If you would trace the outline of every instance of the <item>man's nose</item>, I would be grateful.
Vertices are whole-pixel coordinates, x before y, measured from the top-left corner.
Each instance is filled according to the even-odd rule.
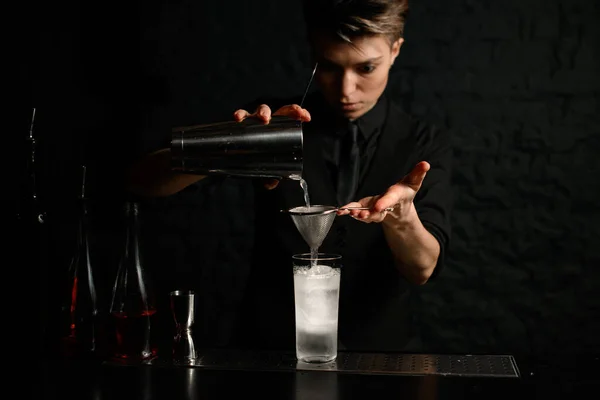
[[[342,75],[341,80],[341,93],[343,98],[346,99],[356,90],[356,80],[354,75],[350,72],[346,72]]]

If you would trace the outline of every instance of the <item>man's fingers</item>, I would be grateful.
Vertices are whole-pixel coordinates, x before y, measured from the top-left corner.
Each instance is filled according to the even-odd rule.
[[[265,104],[260,104],[262,105],[258,106],[255,112],[252,116],[255,117],[260,120],[264,123],[268,123],[270,121],[271,117],[271,110],[269,106]]]
[[[381,213],[386,212],[386,209],[391,208],[395,208],[400,201],[405,195],[405,190],[400,183],[399,183],[392,186],[381,196],[375,201],[372,208],[374,213]]]
[[[283,106],[276,111],[273,115],[278,115],[285,116],[305,122],[309,122],[311,120],[311,116],[308,110],[302,108],[296,104],[288,105]]]
[[[373,211],[377,213],[385,213],[388,209],[392,209],[396,207],[399,201],[399,197],[395,193],[391,194],[387,193],[379,199],[373,206]]]
[[[233,114],[235,121],[240,122],[242,121],[251,115],[249,112],[243,109],[238,109]]]
[[[304,122],[308,122],[311,120],[311,116],[308,110],[301,108],[299,105],[295,104],[283,106],[273,113],[270,107],[264,103],[257,107],[254,113],[249,113],[247,110],[241,109],[236,110],[233,115],[236,121],[240,122],[248,118],[255,118],[266,124],[270,122],[272,115],[286,116]]]
[[[263,184],[266,189],[269,190],[275,189],[278,185],[279,184],[279,180],[277,179],[269,179],[265,181],[264,182]]]
[[[269,123],[271,116],[271,110],[268,105],[263,104],[256,108],[254,113],[250,114],[247,110],[241,109],[236,110],[233,114],[235,121],[240,122],[250,117],[258,119],[264,123]]]
[[[349,210],[346,208],[359,207],[363,207],[361,203],[359,202],[351,202],[339,208],[336,214],[341,216],[343,215],[347,215],[353,213],[351,212],[356,212],[356,210]]]
[[[419,190],[426,175],[430,168],[430,163],[423,161],[417,164],[410,173],[405,176],[400,182],[410,187],[415,191]]]
[[[429,163],[422,161],[416,165],[410,173],[405,176],[402,180],[388,188],[388,189],[375,203],[373,207],[373,211],[380,212],[384,212],[386,208],[394,208],[402,202],[408,200],[412,201],[416,193],[420,188],[430,167]]]

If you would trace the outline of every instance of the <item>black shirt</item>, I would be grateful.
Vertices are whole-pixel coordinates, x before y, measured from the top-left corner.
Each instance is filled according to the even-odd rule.
[[[377,147],[378,141],[386,116],[388,102],[387,97],[384,93],[371,110],[364,115],[352,122],[358,126],[359,133],[358,138],[360,158],[359,179],[359,185],[363,180],[369,168]],[[324,131],[323,146],[321,154],[327,165],[328,172],[333,182],[337,182],[337,172],[340,165],[340,161],[344,136],[349,134],[345,121],[337,121],[334,129]]]
[[[336,218],[319,251],[341,254],[343,258],[339,308],[339,338],[342,346],[353,351],[402,351],[412,336],[409,305],[410,285],[397,269],[380,224],[367,224],[345,216]],[[424,226],[440,243],[441,253],[434,274],[438,274],[443,265],[450,236],[449,215],[451,206],[450,177],[452,158],[449,137],[446,133],[408,115],[388,97],[384,98],[357,122],[363,126],[365,167],[361,172],[362,177],[355,199],[384,193],[387,188],[400,180],[420,161],[427,161],[432,165],[414,201],[415,207]],[[288,215],[279,211],[305,204],[299,182],[284,180],[273,190],[265,190],[257,184],[255,200],[255,243],[250,276],[240,314],[236,346],[294,351],[294,300],[291,255],[310,250]],[[307,182],[312,204],[334,205],[336,201],[336,182],[334,177],[337,163],[335,128],[337,124],[319,93],[307,97],[305,105],[312,117],[311,122],[303,124],[304,140],[304,178]],[[278,103],[268,102],[275,111],[280,105],[297,103],[297,98]]]

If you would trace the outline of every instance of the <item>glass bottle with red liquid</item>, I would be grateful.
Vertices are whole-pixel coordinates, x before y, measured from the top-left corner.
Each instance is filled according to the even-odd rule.
[[[111,359],[116,360],[137,362],[151,359],[157,355],[156,332],[156,308],[155,299],[150,277],[144,269],[140,241],[139,203],[130,201],[125,204],[126,225],[125,244],[114,285],[110,311],[111,325],[113,329],[111,344]]]
[[[104,315],[95,278],[90,246],[90,217],[88,207],[88,200],[85,193],[86,173],[86,167],[82,166],[82,184],[79,204],[80,208],[78,218],[76,247],[69,266],[67,286],[64,290],[61,308],[60,339],[60,352],[63,357],[71,358],[100,359],[104,357],[105,346]]]

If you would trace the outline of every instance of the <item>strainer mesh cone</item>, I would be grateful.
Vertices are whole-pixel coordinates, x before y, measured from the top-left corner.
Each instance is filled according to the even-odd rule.
[[[309,207],[305,206],[296,207],[288,210],[295,225],[305,241],[311,249],[318,249],[321,245],[328,233],[335,219],[337,208],[332,206],[313,205]]]

